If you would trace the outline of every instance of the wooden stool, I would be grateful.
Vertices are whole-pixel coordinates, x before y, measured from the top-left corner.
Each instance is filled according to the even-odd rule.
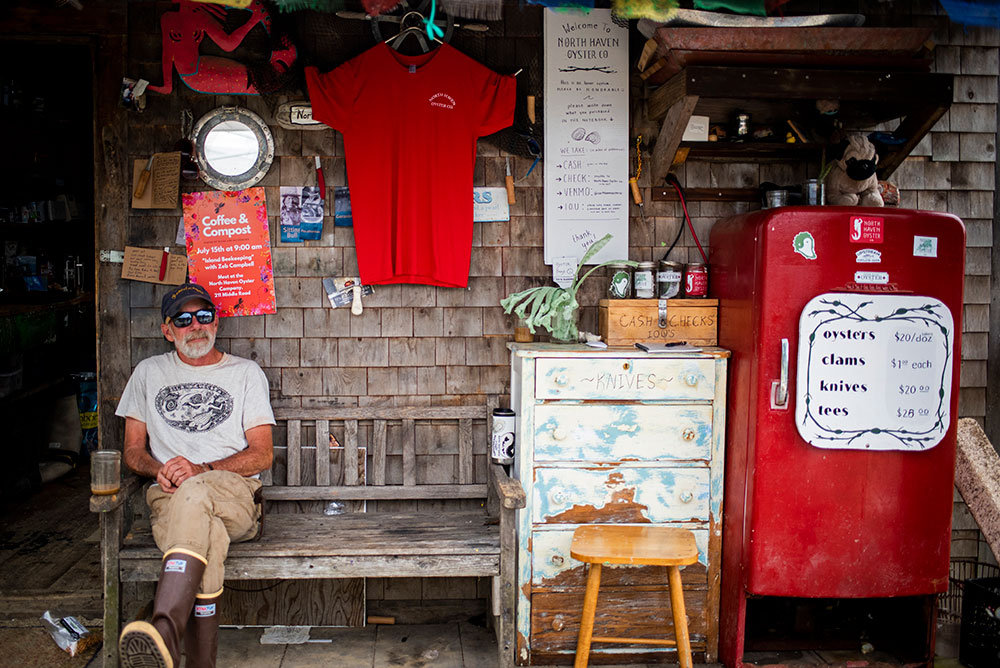
[[[574,668],[587,668],[591,642],[632,643],[652,645],[676,646],[681,668],[692,668],[692,661],[689,635],[682,590],[679,566],[697,563],[698,553],[693,532],[685,529],[655,526],[599,525],[584,525],[575,529],[570,553],[573,558],[589,564],[589,569]],[[603,564],[659,565],[667,567],[672,612],[676,640],[593,636],[593,627]]]

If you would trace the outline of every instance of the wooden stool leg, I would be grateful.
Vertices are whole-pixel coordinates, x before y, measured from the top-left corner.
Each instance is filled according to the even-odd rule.
[[[680,571],[677,566],[667,566],[670,589],[671,604],[680,668],[692,668],[692,659],[688,626],[682,588]]]
[[[577,647],[575,659],[574,668],[586,668],[588,664],[597,602],[600,585],[602,567],[601,563],[590,563]]]

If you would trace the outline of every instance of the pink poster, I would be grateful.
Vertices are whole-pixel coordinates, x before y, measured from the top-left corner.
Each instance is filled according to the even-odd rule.
[[[185,237],[191,281],[204,286],[212,295],[220,316],[272,314],[276,312],[268,223],[264,189],[257,187],[239,191],[213,191],[182,194]]]

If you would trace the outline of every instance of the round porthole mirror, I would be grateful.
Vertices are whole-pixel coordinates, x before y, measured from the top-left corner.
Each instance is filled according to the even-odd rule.
[[[222,107],[205,114],[195,125],[193,131],[196,157],[202,180],[211,187],[221,190],[234,191],[253,186],[267,174],[274,157],[274,142],[269,128],[260,116],[246,109],[238,107]]]

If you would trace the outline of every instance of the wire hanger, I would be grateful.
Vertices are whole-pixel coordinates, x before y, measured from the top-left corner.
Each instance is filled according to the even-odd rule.
[[[384,41],[392,48],[398,50],[400,45],[411,35],[417,38],[421,50],[425,53],[431,50],[431,45],[427,41],[427,37],[439,44],[444,44],[439,37],[443,34],[440,28],[433,24],[433,13],[431,20],[425,19],[423,14],[414,10],[405,13],[399,21],[400,32]],[[420,20],[414,25],[406,25],[407,21],[415,18]]]
[[[416,37],[423,53],[427,53],[431,48],[425,36],[432,37],[432,41],[442,45],[444,42],[436,36],[431,36],[426,29],[427,21],[421,13],[415,10],[411,10],[402,16],[400,20],[400,24],[401,28],[398,34],[383,41],[392,48],[398,50],[398,48],[408,37],[412,35]],[[407,26],[406,22],[413,18],[419,18],[419,23]],[[440,32],[439,27],[436,31]]]

